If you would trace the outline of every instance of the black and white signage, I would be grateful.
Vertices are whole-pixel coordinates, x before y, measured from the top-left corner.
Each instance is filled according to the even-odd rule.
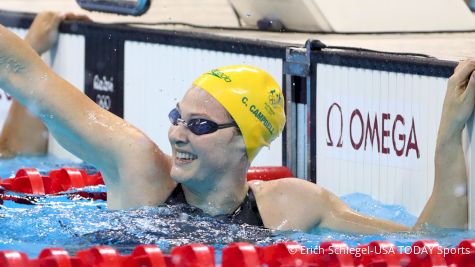
[[[85,86],[85,93],[101,107],[123,118],[123,87],[124,51],[123,42],[106,33],[104,36],[97,37],[97,36],[86,38],[86,60],[85,65],[86,69]]]

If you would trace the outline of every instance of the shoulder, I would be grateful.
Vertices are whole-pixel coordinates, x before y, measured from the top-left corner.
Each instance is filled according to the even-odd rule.
[[[170,172],[172,160],[170,156],[166,154],[149,138],[144,134],[137,130],[129,129],[134,134],[128,134],[129,139],[123,141],[123,147],[116,153],[120,155],[117,168],[118,172],[116,175],[119,177],[115,185],[113,181],[110,189],[114,188],[117,193],[115,196],[120,199],[120,208],[127,208],[148,205],[157,205],[163,203],[177,185],[170,177]]]
[[[292,229],[307,230],[319,224],[327,210],[327,204],[331,199],[331,194],[321,186],[298,178],[285,178],[272,181],[250,181],[249,185],[255,196],[258,207],[265,226],[269,228],[283,230]]]

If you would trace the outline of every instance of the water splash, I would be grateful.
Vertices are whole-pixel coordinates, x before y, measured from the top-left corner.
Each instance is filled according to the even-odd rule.
[[[397,246],[408,246],[417,240],[426,239],[436,240],[444,247],[456,247],[461,240],[475,237],[474,231],[427,228],[417,232],[395,233],[376,235],[351,234],[316,228],[307,233],[299,231],[273,231],[255,226],[234,224],[224,219],[212,217],[189,205],[165,205],[117,211],[108,210],[105,202],[78,198],[70,199],[65,196],[39,198],[36,205],[23,205],[7,201],[1,206],[0,235],[0,249],[13,249],[23,251],[35,258],[44,247],[63,247],[72,253],[85,248],[97,245],[111,245],[124,254],[130,253],[138,244],[156,244],[167,254],[172,247],[192,243],[201,243],[213,245],[218,252],[229,243],[243,241],[263,246],[278,242],[296,241],[307,247],[315,247],[326,240],[341,240],[353,247],[376,240],[389,240]],[[362,213],[412,226],[417,218],[401,207],[396,205],[385,205],[366,195],[357,193],[341,197],[350,207]],[[13,172],[22,167],[36,167],[44,174],[50,170],[66,166],[85,168],[91,173],[98,171],[87,164],[72,163],[50,156],[48,157],[20,157],[14,160],[3,160],[0,169],[0,176],[9,177]],[[105,191],[105,186],[87,188],[88,191]]]

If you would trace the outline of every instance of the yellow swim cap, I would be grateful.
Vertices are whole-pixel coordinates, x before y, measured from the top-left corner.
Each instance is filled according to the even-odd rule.
[[[233,66],[227,66],[212,70],[200,76],[193,84],[205,90],[221,103],[234,119],[241,131],[249,160],[252,161],[263,146],[268,146],[282,131],[285,124],[284,98],[280,88],[271,75],[264,71],[254,67],[243,65],[235,65]]]

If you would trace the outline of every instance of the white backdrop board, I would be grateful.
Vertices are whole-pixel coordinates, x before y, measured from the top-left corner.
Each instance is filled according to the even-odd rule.
[[[434,171],[434,156],[437,132],[446,88],[446,78],[441,78],[383,71],[322,64],[317,64],[316,81],[316,182],[340,195],[356,192],[366,193],[385,203],[404,205],[413,215],[418,215],[424,206],[432,190]]]
[[[124,118],[129,122],[135,125],[147,134],[166,153],[171,154],[171,148],[167,135],[170,124],[167,116],[169,112],[183,96],[194,80],[202,74],[214,68],[226,65],[247,64],[262,68],[272,75],[278,84],[282,86],[282,59],[247,55],[194,48],[130,41],[125,41],[124,80]],[[263,148],[254,161],[253,165],[282,166],[282,137],[280,136],[271,144],[270,149]]]

